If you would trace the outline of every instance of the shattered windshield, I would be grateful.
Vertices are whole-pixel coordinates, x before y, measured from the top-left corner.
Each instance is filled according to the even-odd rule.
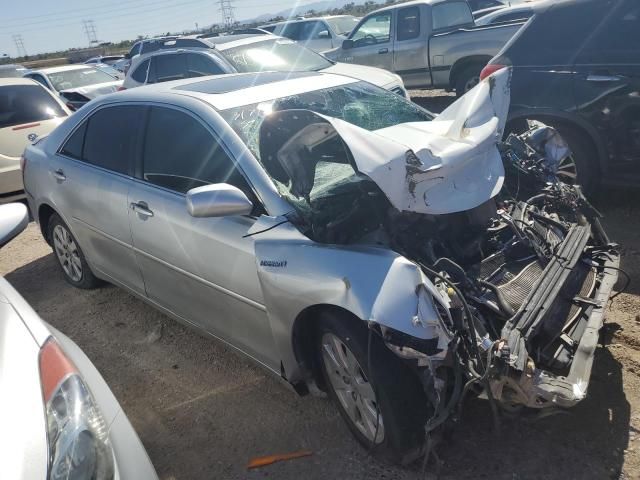
[[[343,120],[369,131],[373,131],[404,123],[426,121],[432,120],[435,116],[426,110],[394,93],[364,82],[357,82],[325,89],[317,90],[225,110],[220,113],[259,160],[260,156],[258,144],[259,129],[265,117],[275,111],[303,109]]]
[[[340,119],[369,131],[373,131],[408,122],[430,121],[434,118],[431,113],[393,93],[365,82],[358,82],[280,98],[225,110],[221,114],[260,162],[259,134],[262,123],[272,112],[288,110],[309,110],[324,115]],[[308,211],[314,200],[344,190],[345,185],[357,183],[362,180],[362,176],[356,174],[351,165],[324,160],[317,163],[311,193],[305,198],[292,192],[291,184],[270,176],[280,192],[299,212]]]

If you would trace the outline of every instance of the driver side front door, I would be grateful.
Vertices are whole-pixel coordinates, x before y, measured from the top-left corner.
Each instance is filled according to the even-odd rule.
[[[372,15],[363,21],[349,37],[353,42],[353,48],[347,50],[343,50],[340,61],[377,67],[393,71],[393,32],[392,23],[393,11],[385,11],[378,14]]]

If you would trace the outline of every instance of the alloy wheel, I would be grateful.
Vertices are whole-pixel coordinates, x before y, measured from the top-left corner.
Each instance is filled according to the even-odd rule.
[[[331,385],[339,401],[352,422],[367,440],[375,444],[382,443],[385,434],[383,420],[379,411],[374,390],[355,356],[339,337],[331,333],[325,333],[322,337],[322,353],[324,366]]]
[[[82,268],[82,264],[77,246],[70,232],[64,226],[57,224],[53,230],[53,240],[55,253],[65,274],[74,282],[78,282],[82,279],[83,273]]]

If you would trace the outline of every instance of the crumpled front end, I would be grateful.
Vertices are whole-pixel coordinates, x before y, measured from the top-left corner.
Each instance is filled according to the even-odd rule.
[[[344,121],[303,110],[275,111],[261,126],[261,160],[271,177],[284,184],[293,198],[300,199],[288,220],[315,245],[332,245],[322,251],[346,252],[343,262],[364,261],[348,275],[337,273],[335,261],[319,266],[335,275],[335,291],[345,295],[337,303],[328,298],[322,303],[341,304],[368,322],[393,352],[408,363],[420,377],[435,411],[428,430],[442,423],[470,391],[486,396],[492,402],[538,408],[573,406],[585,396],[604,311],[617,277],[619,254],[601,227],[598,213],[583,196],[579,187],[560,182],[556,169],[572,153],[555,130],[540,124],[502,141],[509,102],[510,70],[502,70],[488,78],[431,122],[406,123],[370,132]],[[379,248],[399,256],[414,273],[408,282],[394,275],[401,271],[378,263],[374,274],[361,275],[378,261],[369,254],[359,257],[362,249]],[[341,290],[343,282],[352,290]]]

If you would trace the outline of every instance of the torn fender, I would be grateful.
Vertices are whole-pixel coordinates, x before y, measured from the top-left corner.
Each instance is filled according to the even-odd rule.
[[[310,306],[319,305],[331,305],[343,308],[364,321],[372,321],[420,339],[432,339],[440,336],[438,316],[433,303],[435,297],[445,306],[447,301],[414,263],[388,249],[368,246],[338,246],[318,244],[305,237],[292,224],[284,224],[276,228],[256,235],[254,243],[258,275],[262,289],[275,343],[283,363],[288,381],[295,382],[301,374],[293,349],[291,334],[294,322],[300,313]],[[250,231],[262,231],[282,221],[283,217],[270,217],[262,216]]]

